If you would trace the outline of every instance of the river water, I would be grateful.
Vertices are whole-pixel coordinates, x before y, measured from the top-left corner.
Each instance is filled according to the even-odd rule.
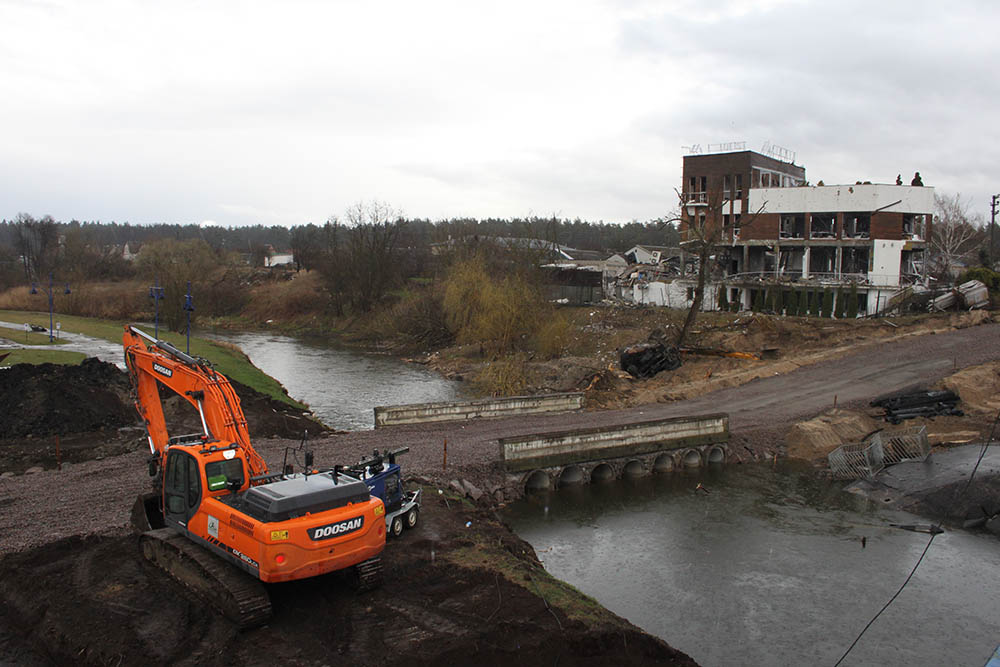
[[[816,479],[813,470],[785,462],[777,465],[735,465],[570,488],[531,496],[510,506],[504,515],[518,535],[532,544],[549,572],[598,600],[601,604],[685,652],[704,665],[833,665],[871,618],[901,586],[927,544],[929,536],[889,527],[888,523],[926,523],[926,519],[882,509],[871,501],[842,492],[839,484]],[[911,582],[850,653],[843,665],[983,665],[1000,640],[997,617],[1000,594],[1000,540],[957,530],[937,536]],[[708,492],[695,489],[700,481]]]
[[[239,346],[256,366],[282,383],[293,398],[306,403],[323,422],[332,428],[344,430],[365,430],[374,428],[374,406],[458,400],[463,396],[463,383],[448,380],[422,366],[405,362],[392,357],[360,353],[355,350],[342,349],[287,336],[251,332],[247,333],[212,333],[209,337],[230,342]]]

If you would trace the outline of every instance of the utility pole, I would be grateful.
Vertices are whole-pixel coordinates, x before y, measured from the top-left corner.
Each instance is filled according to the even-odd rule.
[[[996,260],[995,247],[995,240],[994,242],[995,232],[998,201],[1000,198],[1000,194],[996,194],[992,196],[991,203],[991,214],[990,237],[990,251],[989,255],[991,267],[988,267],[992,270]]]

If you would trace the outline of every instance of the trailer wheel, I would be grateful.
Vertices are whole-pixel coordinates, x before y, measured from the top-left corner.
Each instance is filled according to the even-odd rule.
[[[418,523],[418,511],[417,507],[413,507],[406,513],[405,517],[406,521],[405,526],[408,530],[416,527]]]
[[[393,537],[398,537],[402,534],[404,525],[402,517],[396,516],[391,520],[390,527],[390,532]]]

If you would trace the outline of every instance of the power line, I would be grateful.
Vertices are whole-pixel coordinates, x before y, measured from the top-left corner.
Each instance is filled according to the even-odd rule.
[[[836,663],[834,667],[838,667],[860,640],[865,633],[874,623],[879,617],[894,601],[898,597],[909,582],[915,573],[922,561],[935,537],[940,533],[932,532],[930,537],[922,553],[906,579],[897,591],[873,617],[858,635],[854,641]]]

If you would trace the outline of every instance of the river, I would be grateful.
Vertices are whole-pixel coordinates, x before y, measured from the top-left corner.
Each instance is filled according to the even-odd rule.
[[[374,428],[374,406],[457,400],[463,397],[463,383],[448,380],[422,366],[405,362],[393,357],[362,353],[286,336],[255,332],[239,333],[212,332],[209,337],[230,342],[239,346],[256,366],[282,383],[293,398],[306,403],[323,422],[333,428],[344,430],[364,430]]]
[[[833,665],[871,618],[900,587],[927,544],[929,535],[889,527],[889,523],[926,523],[926,519],[884,510],[868,500],[842,492],[839,484],[816,479],[813,469],[787,462],[776,465],[734,465],[572,488],[531,496],[508,507],[503,515],[520,537],[532,544],[549,572],[593,597],[606,607],[685,652],[704,665]],[[996,538],[958,530],[937,536],[909,585],[855,647],[843,665],[983,665],[1000,640],[996,622],[1000,544]]]

